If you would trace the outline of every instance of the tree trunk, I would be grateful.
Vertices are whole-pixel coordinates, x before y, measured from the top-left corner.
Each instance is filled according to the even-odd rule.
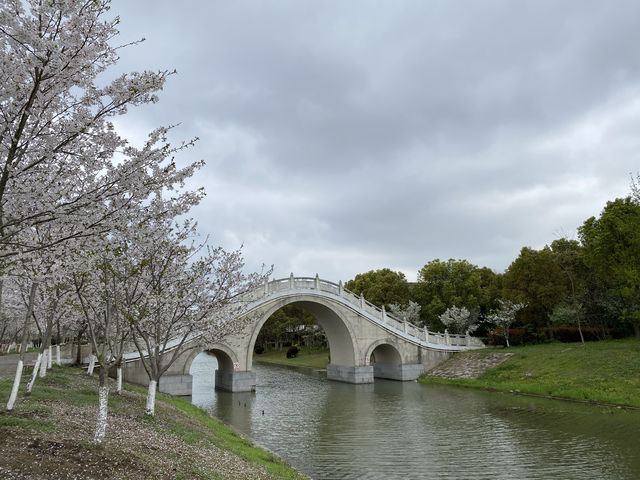
[[[146,405],[146,414],[154,417],[155,411],[155,400],[157,384],[157,380],[150,380],[148,388],[147,400]]]
[[[41,355],[41,359],[39,371],[39,377],[43,379],[46,375],[47,368],[48,364],[48,359],[49,353],[47,349],[44,349],[44,353]],[[35,372],[35,368],[34,366],[34,370]]]
[[[57,331],[56,334],[56,345],[59,345],[61,342],[61,331],[60,324],[60,320],[59,318],[56,322]]]
[[[43,366],[40,371],[40,377],[43,378],[46,376],[47,370],[51,368],[52,364],[52,352],[51,343],[53,327],[53,318],[48,318],[46,328],[44,342],[41,346],[41,350],[47,354],[42,359],[46,358],[46,365],[43,361]]]
[[[94,354],[92,353],[90,356],[90,361],[88,367],[87,373],[89,376],[93,375],[94,368],[95,366],[95,362],[96,358]]]
[[[40,368],[40,366],[42,359],[42,354],[43,353],[39,352],[35,363],[31,377],[26,387],[26,393],[28,396],[31,392]]]
[[[1,332],[0,333],[0,345],[4,344],[4,337],[8,324],[8,322],[4,323],[3,322],[3,327]],[[2,314],[1,309],[2,307],[1,302],[1,298],[0,300],[0,322],[2,319]]]
[[[636,323],[638,322],[634,323],[634,330],[636,338],[636,339],[640,340],[640,323]]]
[[[100,382],[98,391],[99,395],[99,406],[95,429],[94,435],[93,444],[98,445],[102,443],[106,432],[107,424],[108,402],[109,388],[106,382],[106,371],[103,365],[101,365],[99,375]]]
[[[60,366],[61,364],[61,357],[60,346],[58,343],[56,346],[56,365]]]
[[[7,411],[11,411],[13,409],[17,395],[22,373],[23,365],[23,360],[19,359],[16,370],[16,375],[15,373],[14,381],[8,402],[6,408]]]
[[[116,393],[119,395],[121,395],[122,389],[122,368],[123,367],[119,366],[117,368],[117,388]]]
[[[76,365],[81,365],[82,361],[81,350],[81,341],[83,333],[82,331],[78,334],[77,338],[77,342],[76,361]]]
[[[47,368],[50,369],[52,368],[52,348],[51,341],[49,341],[48,351],[47,364]]]
[[[33,306],[38,285],[37,282],[33,282],[30,291],[26,315],[23,327],[22,342],[21,341],[20,355],[10,396],[6,408],[7,412],[13,409],[19,388],[19,384],[20,384],[26,351],[29,332],[29,325],[33,312]]]
[[[578,328],[581,341],[582,345],[586,344],[585,343],[583,334],[581,326],[581,322],[578,318]]]
[[[4,336],[8,324],[9,323],[4,321],[3,309],[2,294],[3,294],[4,280],[0,278],[0,324],[2,324],[2,330],[0,333],[0,346],[3,344]]]

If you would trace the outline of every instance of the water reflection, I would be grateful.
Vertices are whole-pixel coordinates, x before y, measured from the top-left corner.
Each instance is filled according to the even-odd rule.
[[[283,458],[295,467],[317,479],[387,479],[392,478],[455,479],[633,479],[640,478],[640,460],[637,453],[640,442],[640,413],[539,399],[434,386],[425,386],[412,382],[377,381],[369,385],[351,385],[328,381],[321,377],[283,368],[254,365],[258,380],[257,393],[235,394],[213,391],[211,386],[200,384],[201,375],[209,383],[213,373],[201,374],[194,372],[194,393],[192,401]]]

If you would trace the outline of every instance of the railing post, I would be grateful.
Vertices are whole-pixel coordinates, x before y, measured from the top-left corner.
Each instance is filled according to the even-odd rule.
[[[466,336],[465,341],[466,339],[466,346],[470,346],[471,340],[471,338],[469,330],[466,330],[465,334]]]
[[[444,335],[445,337],[445,343],[446,345],[450,345],[450,338],[449,334],[448,329],[445,329]]]
[[[315,281],[315,288],[316,290],[320,290],[320,281],[319,276],[316,272]]]
[[[429,343],[429,334],[427,326],[426,325],[424,326],[425,342],[428,343]]]
[[[361,309],[365,309],[365,300],[363,295],[361,292],[360,297],[360,305]]]
[[[408,332],[408,328],[407,321],[405,320],[403,321],[403,325],[404,333],[407,334]]]
[[[386,312],[385,307],[383,304],[381,309],[382,313],[382,319],[383,323],[387,323]]]
[[[340,279],[338,286],[339,284],[339,296],[342,297],[343,295],[343,290],[344,290],[342,281]]]
[[[294,287],[294,275],[292,271],[289,278],[289,289],[293,289]]]
[[[268,276],[266,279],[265,277],[264,288],[264,294],[266,297],[269,293],[269,281]]]

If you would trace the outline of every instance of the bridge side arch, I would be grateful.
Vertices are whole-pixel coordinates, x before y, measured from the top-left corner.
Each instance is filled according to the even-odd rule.
[[[216,356],[218,363],[218,369],[223,371],[232,372],[234,369],[234,363],[238,363],[238,358],[236,354],[229,346],[219,343],[207,345],[201,348],[195,349],[192,350],[186,360],[184,365],[182,375],[189,375],[191,364],[197,355],[203,352],[211,352]]]
[[[254,348],[259,332],[272,314],[286,305],[295,304],[306,310],[313,315],[317,322],[323,329],[328,339],[332,364],[352,367],[358,365],[356,353],[356,336],[353,331],[353,327],[349,321],[347,309],[334,301],[321,295],[293,293],[266,302],[263,306],[258,321],[253,324],[252,331],[247,350],[247,356],[246,360],[247,370],[251,370]]]
[[[398,365],[406,362],[402,357],[398,344],[392,338],[386,338],[375,341],[366,349],[365,359],[369,359],[374,353],[376,363],[393,364]]]

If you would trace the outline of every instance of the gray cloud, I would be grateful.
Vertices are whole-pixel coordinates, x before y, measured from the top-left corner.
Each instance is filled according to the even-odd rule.
[[[159,104],[133,111],[118,125],[135,139],[154,126],[181,122],[174,138],[201,137],[197,147],[184,155],[184,161],[205,158],[207,166],[192,182],[206,187],[209,196],[194,212],[204,232],[231,249],[243,242],[248,266],[276,263],[276,275],[315,274],[337,281],[372,268],[391,267],[412,275],[431,258],[465,258],[500,271],[507,267],[524,244],[539,248],[562,234],[571,235],[587,217],[598,214],[606,201],[628,193],[628,173],[639,170],[637,133],[640,126],[640,58],[637,2],[557,1],[377,2],[208,2],[136,1],[115,0],[112,9],[122,16],[122,41],[144,36],[149,39],[138,47],[122,50],[121,70],[176,68],[179,73],[168,82]]]

